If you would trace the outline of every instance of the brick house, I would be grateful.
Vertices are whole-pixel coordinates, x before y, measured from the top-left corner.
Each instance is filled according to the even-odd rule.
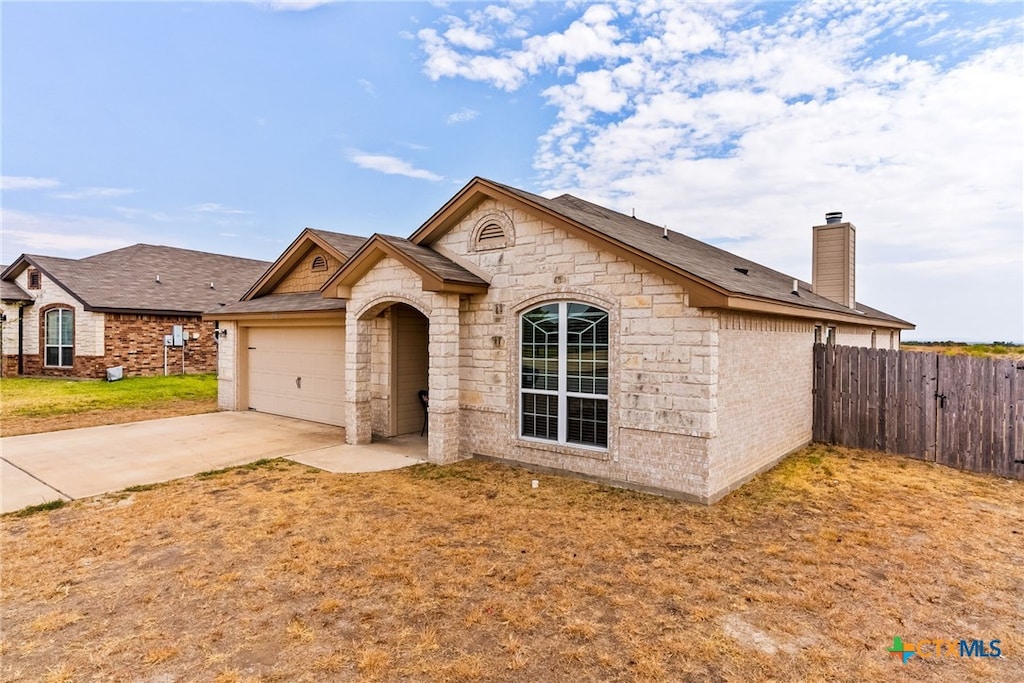
[[[476,177],[407,239],[377,234],[368,239],[320,231],[304,231],[241,300],[214,311],[221,327],[219,401],[222,409],[255,409],[345,426],[349,444],[422,430],[419,390],[429,389],[428,459],[439,464],[471,456],[495,459],[709,503],[811,441],[812,346],[816,340],[895,349],[909,323],[854,301],[854,226],[834,214],[813,230],[813,284],[805,283],[707,244],[568,195],[550,199]]]
[[[182,326],[182,344],[167,348],[167,365],[169,374],[217,371],[217,352],[213,332],[216,323],[203,321],[202,312],[223,303],[236,301],[270,264],[260,261],[163,246],[140,244],[79,259],[24,254],[0,272],[3,321],[0,352],[2,376],[35,375],[104,378],[106,368],[122,366],[126,375],[151,375],[164,373],[164,339],[176,326]]]

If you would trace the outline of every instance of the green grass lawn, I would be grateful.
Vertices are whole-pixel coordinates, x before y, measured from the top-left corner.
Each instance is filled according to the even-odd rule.
[[[0,425],[5,436],[99,424],[106,424],[178,414],[208,412],[215,409],[217,390],[216,374],[209,374],[127,378],[114,382],[99,380],[68,380],[57,378],[0,378]]]

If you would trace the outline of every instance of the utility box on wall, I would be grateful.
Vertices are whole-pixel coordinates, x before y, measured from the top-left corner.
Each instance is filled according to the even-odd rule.
[[[184,340],[183,325],[174,325],[172,329],[172,333],[173,341],[172,345],[176,347],[184,346]]]

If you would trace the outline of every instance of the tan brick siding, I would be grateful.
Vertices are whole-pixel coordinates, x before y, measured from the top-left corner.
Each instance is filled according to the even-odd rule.
[[[709,491],[712,500],[757,472],[773,464],[786,454],[810,441],[812,412],[812,350],[814,338],[813,323],[790,319],[723,312],[719,320],[718,433],[712,444],[709,468]]]

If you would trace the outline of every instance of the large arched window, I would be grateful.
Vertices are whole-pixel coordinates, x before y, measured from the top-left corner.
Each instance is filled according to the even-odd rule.
[[[56,367],[72,367],[74,352],[74,327],[73,310],[64,308],[57,308],[46,311],[45,318],[45,365]]]
[[[524,313],[521,320],[520,433],[523,437],[568,444],[606,448],[608,443],[608,389],[609,319],[608,312],[588,304],[573,302],[558,302],[541,305]]]

